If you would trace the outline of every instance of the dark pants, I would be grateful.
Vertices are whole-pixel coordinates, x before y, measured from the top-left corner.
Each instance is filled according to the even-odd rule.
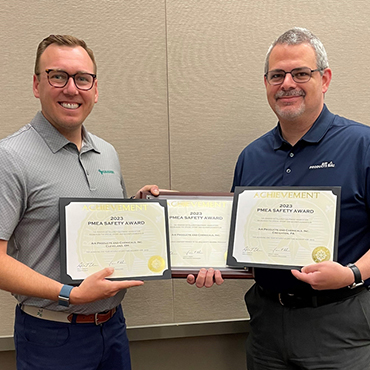
[[[107,322],[97,326],[93,324],[76,324],[62,323],[36,318],[25,313],[17,306],[15,322],[15,344],[18,370],[131,370],[130,355],[125,322],[120,305],[114,316]]]
[[[366,290],[345,300],[317,307],[297,308],[287,308],[265,296],[258,286],[254,285],[247,293],[245,298],[251,318],[250,325],[251,331],[247,341],[247,370],[304,370],[361,370],[370,369],[370,292]]]

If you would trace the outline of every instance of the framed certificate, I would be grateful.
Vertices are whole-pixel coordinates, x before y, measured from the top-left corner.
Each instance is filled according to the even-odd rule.
[[[135,280],[166,279],[171,277],[169,250],[168,221],[166,200],[103,199],[75,198],[60,198],[61,268],[62,282],[68,284],[77,284],[90,275],[106,267],[114,267],[114,273],[108,278],[114,280]]]
[[[248,266],[281,269],[288,269],[299,268],[306,265],[329,260],[333,261],[337,260],[337,250],[339,226],[340,198],[341,187],[237,187],[235,190],[227,261],[228,265],[239,267]]]
[[[205,193],[161,191],[157,199],[166,199],[169,219],[169,233],[171,249],[171,268],[173,277],[185,277],[189,274],[197,274],[201,268],[213,268],[221,270],[223,277],[230,278],[253,278],[253,274],[251,268],[231,268],[226,264],[227,250],[229,237],[231,214],[233,199],[233,193]],[[149,193],[142,193],[142,197],[151,199],[155,197]]]

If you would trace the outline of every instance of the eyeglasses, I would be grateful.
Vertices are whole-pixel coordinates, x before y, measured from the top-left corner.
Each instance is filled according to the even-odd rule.
[[[283,83],[287,73],[291,74],[293,80],[297,83],[303,83],[307,82],[311,79],[312,75],[312,73],[318,71],[322,71],[322,69],[317,69],[311,70],[311,69],[307,67],[303,67],[301,68],[297,68],[293,69],[289,72],[287,72],[283,70],[275,70],[267,72],[265,75],[267,82],[271,85],[279,85]]]
[[[48,81],[51,86],[58,88],[62,88],[66,86],[70,78],[73,78],[76,87],[80,90],[86,91],[90,90],[93,86],[96,76],[95,74],[85,73],[78,73],[71,75],[64,71],[55,70],[51,69],[46,69],[45,71],[47,74]]]

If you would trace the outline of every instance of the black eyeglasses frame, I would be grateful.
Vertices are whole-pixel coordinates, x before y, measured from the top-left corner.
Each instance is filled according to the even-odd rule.
[[[65,71],[53,69],[46,69],[45,71],[47,74],[48,83],[53,87],[58,88],[64,88],[68,83],[70,78],[72,78],[77,89],[83,91],[87,91],[91,90],[94,85],[95,80],[97,76],[95,75],[97,74],[93,74],[85,72],[78,72],[72,75],[71,75]],[[60,72],[65,73],[68,77],[65,84],[62,86],[56,86],[51,83],[49,77],[49,73],[51,72]],[[87,89],[82,88],[77,85],[75,78],[78,75],[82,75],[80,74],[85,75],[85,74],[90,76],[93,78],[91,86]]]
[[[267,82],[272,86],[277,86],[283,84],[285,80],[287,74],[291,74],[292,78],[294,82],[302,84],[303,83],[307,83],[312,77],[312,73],[313,73],[317,71],[322,71],[325,69],[319,68],[313,70],[308,67],[298,67],[300,68],[295,68],[290,71],[279,70],[275,70],[269,71],[263,75],[265,77]],[[268,77],[268,74],[272,72],[279,72],[284,73],[284,76],[281,82],[277,83],[271,83]],[[294,72],[298,72],[303,70],[310,71],[310,73],[309,78],[305,81],[297,81],[295,78]]]

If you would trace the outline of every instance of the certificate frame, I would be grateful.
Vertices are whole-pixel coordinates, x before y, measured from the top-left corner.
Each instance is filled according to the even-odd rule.
[[[247,266],[264,268],[285,269],[299,269],[307,264],[328,260],[337,261],[339,229],[341,188],[337,186],[309,186],[249,187],[235,187],[228,252],[227,263],[238,268]],[[327,228],[318,226],[317,241],[328,240],[328,245],[315,244],[315,232],[321,217],[326,221]],[[309,258],[302,258],[301,261],[313,261],[306,263],[295,263],[297,257],[300,253]],[[321,206],[311,200],[316,197],[323,202]],[[311,204],[311,208],[293,208],[305,204]],[[296,226],[291,229],[283,227],[290,225],[299,225],[301,222],[303,226]],[[305,219],[299,220],[302,213],[307,215]],[[289,256],[294,256],[290,262],[286,263]],[[276,262],[280,259],[285,259],[284,263]],[[276,204],[280,204],[280,208],[275,208]],[[330,215],[325,218],[325,212]],[[277,247],[274,246],[281,239]],[[243,214],[239,217],[242,208]],[[308,248],[309,243],[313,249]],[[252,196],[257,199],[252,201]],[[308,237],[302,237],[306,233]],[[307,196],[314,198],[303,198]],[[264,194],[264,199],[260,198]],[[295,218],[295,213],[299,215]],[[245,199],[241,200],[242,195]]]
[[[170,252],[167,207],[166,201],[158,199],[150,199],[85,198],[59,198],[60,220],[60,256],[61,282],[65,284],[78,285],[95,270],[100,270],[110,265],[115,268],[115,272],[108,280],[146,280],[167,279],[171,278]],[[80,265],[75,268],[73,259],[79,252],[75,253],[74,248],[81,248],[81,244],[86,244],[96,236],[90,236],[84,217],[92,217],[101,221],[111,217],[115,220],[119,218],[124,221],[99,222],[107,228],[106,235],[104,226],[97,226],[103,228],[101,235],[108,236],[99,236],[100,244],[107,244],[107,249],[110,244],[114,244],[115,250],[99,250],[98,259],[94,254],[92,244],[87,247],[92,249],[88,251],[94,260],[99,260],[92,269],[91,273],[86,272],[92,266],[92,262],[85,262],[82,257],[78,262],[85,271],[83,273],[77,272],[71,273],[72,270],[81,269]],[[132,276],[126,272],[117,274],[116,270],[125,270],[126,264],[126,257],[128,255],[131,267],[138,262],[144,267],[139,269],[140,273],[136,272]],[[127,235],[120,229],[124,227],[125,218],[127,215],[127,228],[131,230]],[[85,204],[90,205],[86,216],[82,216],[82,208]],[[150,245],[155,245],[153,251],[161,251],[150,258],[146,259],[151,254]],[[77,229],[72,231],[68,227],[74,223],[70,219],[77,223]],[[112,205],[112,211],[104,209],[102,213],[102,205]],[[144,221],[132,221],[133,215],[141,217]],[[118,259],[119,253],[124,254],[124,258]],[[156,216],[156,220],[152,220],[153,211]],[[106,260],[101,266],[100,262],[102,258]],[[161,239],[153,242],[157,235]],[[136,246],[132,243],[145,243]],[[142,209],[149,210],[147,215]],[[79,210],[77,217],[75,209]],[[84,221],[86,226],[81,226]],[[117,240],[116,242],[106,240]],[[145,240],[150,240],[150,244]],[[75,236],[78,232],[79,237]],[[119,249],[129,247],[128,249]],[[157,268],[152,267],[150,263]]]
[[[185,266],[177,265],[171,261],[171,272],[173,278],[185,278],[190,274],[197,275],[199,271],[202,267],[207,268],[213,268],[221,271],[223,278],[234,279],[238,279],[242,278],[247,279],[253,279],[254,277],[253,269],[249,267],[231,267],[226,265],[226,259],[224,266],[193,266],[189,265]],[[165,190],[160,190],[159,195],[155,196],[148,192],[140,192],[140,198],[147,199],[165,199],[166,201],[178,199],[189,201],[194,201],[202,199],[206,199],[212,201],[227,198],[232,204],[233,200],[233,193],[225,192],[189,192]],[[228,237],[225,246],[225,254],[227,254],[228,242]],[[171,208],[169,205],[167,208],[169,217],[171,212]],[[230,222],[228,222],[227,226],[228,232],[230,229]],[[174,247],[174,243],[170,243],[172,248]],[[171,241],[171,232],[169,232],[169,236]],[[169,221],[169,228],[171,231],[171,226]]]

